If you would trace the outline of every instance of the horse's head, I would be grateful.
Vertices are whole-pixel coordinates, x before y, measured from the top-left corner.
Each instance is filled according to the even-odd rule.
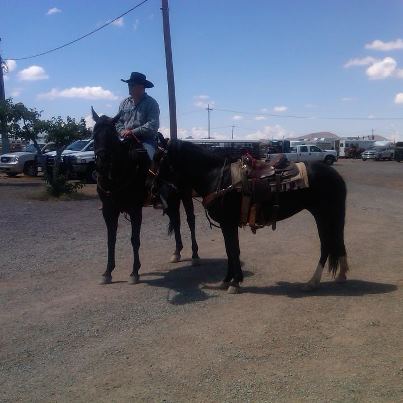
[[[93,130],[94,146],[96,161],[96,167],[99,174],[106,174],[106,172],[110,170],[110,166],[112,162],[112,158],[119,146],[120,141],[115,126],[121,114],[119,114],[112,118],[104,115],[100,116],[91,107],[94,121],[96,122]]]

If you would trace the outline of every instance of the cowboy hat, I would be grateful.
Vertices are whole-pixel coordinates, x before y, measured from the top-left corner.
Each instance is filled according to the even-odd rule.
[[[144,74],[137,72],[132,72],[129,79],[127,80],[121,79],[122,82],[130,83],[135,84],[139,84],[144,85],[145,88],[150,88],[154,87],[154,84],[146,79],[146,77]]]

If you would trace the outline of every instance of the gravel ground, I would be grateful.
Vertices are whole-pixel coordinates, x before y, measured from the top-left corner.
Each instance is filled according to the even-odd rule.
[[[337,285],[325,274],[321,289],[313,293],[303,293],[300,285],[312,276],[319,254],[319,241],[312,216],[304,212],[278,224],[276,233],[266,228],[254,235],[248,230],[241,230],[241,249],[246,275],[241,295],[230,295],[204,286],[220,280],[225,272],[225,253],[220,231],[209,228],[198,205],[197,230],[202,266],[190,266],[190,243],[188,231],[184,231],[184,260],[176,265],[168,263],[175,242],[166,235],[167,221],[160,211],[144,208],[141,255],[142,261],[142,283],[132,286],[127,283],[131,267],[130,225],[121,217],[117,248],[117,267],[112,286],[97,285],[106,263],[106,233],[93,186],[86,188],[87,199],[74,201],[39,201],[33,196],[43,190],[40,180],[21,177],[12,179],[0,178],[0,401],[76,401],[235,402],[325,402],[403,402],[403,247],[403,163],[348,161],[338,162],[336,167],[345,177],[349,189],[346,236],[351,272],[346,285]]]

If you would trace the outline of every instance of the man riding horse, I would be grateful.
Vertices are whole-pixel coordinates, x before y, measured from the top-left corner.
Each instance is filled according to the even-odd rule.
[[[146,151],[151,162],[154,156],[157,144],[157,136],[159,125],[159,106],[156,100],[146,93],[145,89],[154,87],[153,83],[147,80],[144,74],[137,72],[132,72],[128,80],[121,79],[122,82],[127,82],[130,96],[122,101],[119,108],[120,117],[116,125],[117,131],[122,138],[131,138],[142,145]]]

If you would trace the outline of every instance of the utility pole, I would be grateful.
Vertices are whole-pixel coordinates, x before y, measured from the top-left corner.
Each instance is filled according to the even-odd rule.
[[[234,137],[234,128],[237,126],[233,125],[230,127],[232,127],[231,138],[232,140]]]
[[[372,134],[372,140],[374,140],[374,129],[371,130]]]
[[[208,139],[210,139],[210,111],[214,110],[213,109],[209,107],[209,103],[208,106],[206,109],[208,112]]]
[[[4,122],[0,122],[0,128],[2,143],[2,153],[8,153],[9,151],[9,144],[8,133],[7,135],[5,124],[2,123]],[[5,66],[5,63],[2,58],[1,53],[0,54],[0,103],[5,102],[5,92],[4,83],[3,70],[3,66]],[[0,37],[0,41],[1,43],[1,39]]]
[[[163,18],[163,28],[165,49],[166,65],[167,74],[168,90],[169,103],[170,121],[170,139],[177,139],[177,127],[176,108],[175,87],[173,67],[172,56],[171,39],[170,32],[169,13],[168,0],[162,0],[162,7],[161,7]]]

